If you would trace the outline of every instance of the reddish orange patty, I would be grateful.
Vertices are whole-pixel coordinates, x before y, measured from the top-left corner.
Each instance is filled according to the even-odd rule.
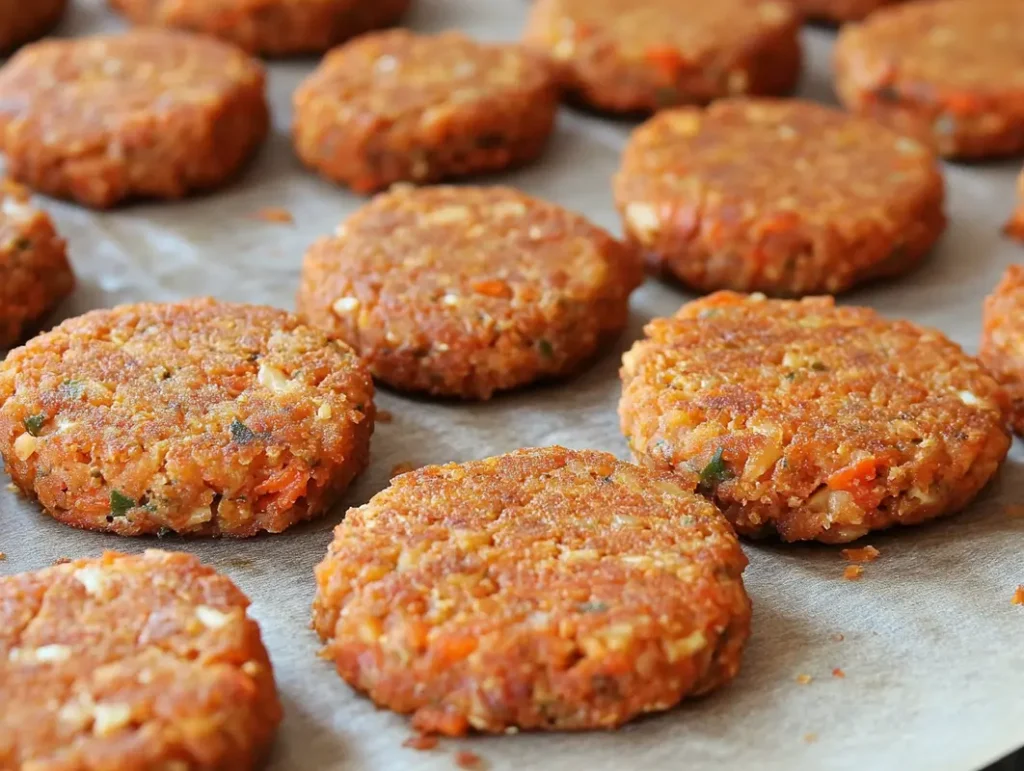
[[[249,601],[230,581],[186,554],[149,550],[136,557],[110,552],[98,559],[82,559],[39,571],[0,578],[0,768],[28,771],[151,770],[240,771],[256,768],[267,751],[281,717],[271,666],[256,623],[245,615]]]
[[[366,505],[349,511],[317,573],[314,624],[341,676],[383,707],[413,715],[413,725],[421,731],[457,735],[473,730],[499,733],[519,729],[574,730],[612,728],[645,713],[667,710],[686,697],[711,691],[736,675],[752,612],[740,577],[747,562],[728,523],[712,505],[682,489],[673,476],[641,469],[604,453],[550,448],[522,450],[477,462],[430,467],[400,476]]]
[[[128,535],[173,531],[185,534],[250,536],[262,531],[276,532],[325,512],[366,466],[374,420],[373,385],[369,374],[350,348],[280,310],[201,299],[171,304],[139,304],[98,311],[68,321],[10,353],[0,366],[0,453],[15,484],[57,519],[73,526]]]
[[[1005,386],[1012,401],[1011,421],[1016,434],[1024,435],[1024,265],[1011,265],[992,294],[986,299],[984,307],[984,326],[980,354],[981,359]]]
[[[49,32],[62,18],[67,6],[67,0],[32,0],[28,3],[24,0],[0,0],[0,51],[7,51],[25,43],[35,40]]]

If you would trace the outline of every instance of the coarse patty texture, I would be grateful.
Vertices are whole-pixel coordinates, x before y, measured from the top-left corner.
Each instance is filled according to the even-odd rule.
[[[416,189],[405,185],[377,197],[342,225],[335,236],[318,240],[305,257],[297,304],[301,316],[352,344],[378,379],[398,389],[469,399],[486,399],[497,391],[575,372],[626,325],[630,292],[642,281],[642,265],[634,252],[579,215],[506,187],[433,187]]]
[[[904,4],[875,13],[863,23],[842,28],[834,50],[836,80],[835,89],[843,104],[849,109],[878,120],[905,134],[921,137],[945,156],[968,159],[1013,155],[1024,151],[1024,4],[1016,0],[926,0]]]
[[[428,467],[401,476],[364,506],[349,511],[317,572],[314,624],[341,676],[380,705],[411,716],[415,729],[457,736],[471,730],[499,733],[521,729],[574,730],[612,728],[643,714],[669,709],[684,698],[713,690],[737,674],[752,611],[740,577],[747,562],[728,523],[712,505],[683,489],[672,475],[641,469],[604,453],[550,448],[522,450],[477,462]]]
[[[13,482],[58,520],[77,527],[133,535],[171,531],[184,534],[250,536],[262,531],[276,532],[325,512],[365,467],[374,420],[373,387],[369,373],[349,347],[277,309],[200,299],[170,304],[139,304],[92,312],[66,322],[11,352],[0,366],[0,452]]]
[[[650,267],[702,292],[729,289],[787,296],[842,292],[866,280],[903,274],[918,265],[945,228],[943,180],[935,156],[922,144],[868,121],[811,102],[737,99],[718,102],[706,109],[691,108],[663,111],[632,133],[614,182],[615,197],[628,239],[644,252]]]
[[[7,52],[25,43],[33,41],[46,34],[59,23],[65,12],[67,5],[67,0],[10,0],[0,0],[0,51]]]
[[[1005,386],[1012,402],[1011,419],[1014,432],[1024,436],[1024,265],[1011,265],[1006,271],[999,284],[984,303],[984,324],[980,354],[981,360]]]
[[[135,557],[108,551],[99,559],[82,559],[29,573],[0,577],[0,768],[27,771],[239,771],[256,768],[268,748],[281,717],[272,670],[257,624],[246,615],[248,600],[231,581],[186,554],[149,550]]]
[[[7,172],[14,178],[46,194],[102,209],[136,198],[172,199],[221,186],[236,175],[262,142],[269,128],[269,115],[264,93],[265,76],[261,65],[233,46],[202,36],[162,30],[140,30],[122,34],[44,41],[23,48],[0,69],[0,144],[6,156]]]
[[[215,0],[108,0],[110,6],[136,24],[180,28],[217,37],[231,42],[252,53],[275,56],[321,53],[339,43],[368,31],[397,23],[411,4],[411,0]]]
[[[638,461],[657,470],[675,470],[688,479],[698,473],[697,489],[716,503],[742,535],[759,536],[776,533],[786,541],[846,542],[894,524],[915,524],[963,509],[995,473],[1010,447],[1007,395],[985,368],[938,332],[903,321],[888,321],[867,308],[836,307],[827,296],[787,302],[724,292],[684,305],[674,317],[650,322],[642,339],[623,358],[623,391],[619,409],[622,428]]]
[[[75,277],[66,255],[65,242],[57,233],[49,215],[30,204],[27,191],[12,182],[0,182],[0,349],[8,348],[20,342],[26,333],[38,325],[49,311],[72,292],[75,284]]]
[[[504,169],[534,160],[543,152],[554,126],[559,94],[553,70],[545,58],[512,44],[483,44],[455,31],[421,36],[401,29],[365,35],[332,51],[294,93],[293,140],[301,161],[324,176],[361,193],[372,193],[399,181],[422,183]]]
[[[799,77],[802,59],[799,38],[800,17],[787,2],[765,0],[536,0],[532,5],[524,37],[525,43],[553,58],[570,98],[602,111],[623,113],[648,112],[679,104],[703,104],[731,94],[781,95],[792,91]]]
[[[794,7],[805,17],[814,20],[836,24],[864,19],[870,14],[879,9],[905,0],[793,0]]]

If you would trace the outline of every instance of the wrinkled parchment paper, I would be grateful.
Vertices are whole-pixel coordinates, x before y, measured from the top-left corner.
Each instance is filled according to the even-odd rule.
[[[428,753],[400,747],[410,733],[406,721],[354,694],[316,654],[318,642],[308,627],[314,585],[312,573],[347,505],[359,505],[386,485],[391,467],[404,460],[419,465],[488,456],[526,446],[553,444],[604,449],[628,457],[616,418],[618,360],[651,317],[672,313],[688,296],[650,280],[634,297],[630,328],[593,368],[570,382],[503,396],[483,405],[438,404],[381,393],[378,406],[394,412],[394,421],[376,428],[370,470],[330,516],[280,535],[237,541],[135,540],[81,532],[57,523],[9,491],[0,490],[0,574],[38,569],[61,557],[93,556],[105,549],[136,551],[156,546],[190,551],[229,575],[248,593],[272,658],[286,714],[270,764],[272,770],[452,769],[455,749],[473,750],[494,769],[813,769],[956,769],[976,769],[1024,744],[1024,609],[1009,602],[1015,587],[1024,582],[1024,517],[1011,517],[1006,506],[1024,502],[1024,457],[1019,442],[998,479],[966,513],[936,524],[869,537],[882,554],[858,582],[842,580],[844,563],[835,548],[748,543],[747,584],[755,606],[754,631],[739,679],[719,693],[612,733],[525,735],[447,741]],[[290,94],[314,61],[273,62],[269,68],[276,131],[243,181],[215,195],[181,203],[140,205],[104,215],[46,200],[68,241],[81,286],[59,311],[60,318],[129,301],[168,300],[198,294],[292,308],[302,253],[315,238],[330,231],[362,201],[302,170],[289,148]],[[934,256],[914,275],[842,298],[938,327],[972,352],[977,348],[982,300],[1008,262],[1024,261],[1024,247],[1001,238],[999,228],[1012,207],[1015,163],[947,167],[951,226]],[[539,165],[495,178],[577,210],[618,233],[609,182],[630,126],[563,111],[550,151]],[[527,4],[521,0],[421,0],[408,22],[417,31],[458,27],[487,40],[518,38]],[[801,95],[831,102],[829,55],[834,32],[815,28],[805,33],[809,57]],[[121,26],[97,0],[79,0],[59,34],[78,35]],[[285,207],[295,215],[294,227],[252,219],[263,207]]]

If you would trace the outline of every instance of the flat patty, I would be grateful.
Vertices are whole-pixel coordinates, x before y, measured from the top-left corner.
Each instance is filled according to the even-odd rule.
[[[35,40],[49,32],[63,18],[67,5],[67,0],[33,0],[29,3],[22,0],[0,0],[0,51],[8,51],[25,43]]]
[[[184,534],[250,536],[262,531],[276,532],[325,512],[366,465],[374,419],[373,386],[369,373],[349,347],[277,309],[201,299],[172,304],[141,304],[96,311],[68,321],[10,353],[0,367],[0,453],[15,484],[57,519],[77,527],[129,535],[174,531]]]
[[[117,35],[46,41],[25,47],[0,69],[0,139],[10,176],[45,193],[102,209],[132,198],[179,198],[189,193],[219,187],[237,173],[262,142],[269,127],[269,115],[264,93],[265,76],[260,64],[232,46],[205,37],[170,31],[146,30]]]
[[[840,23],[860,20],[879,9],[905,0],[793,0],[794,7],[807,18],[830,23]]]
[[[231,42],[250,52],[276,56],[323,52],[350,38],[368,31],[397,23],[411,4],[411,0],[219,0],[213,4],[208,0],[108,0],[110,6],[136,24],[151,25],[180,28],[214,36]]]
[[[42,570],[0,578],[0,767],[41,771],[65,771],[69,769],[116,769],[120,771],[254,769],[268,748],[281,717],[271,666],[256,623],[245,615],[249,602],[230,580],[185,554],[148,550],[138,557],[108,552],[98,559],[82,559]]]
[[[710,691],[735,676],[749,631],[750,605],[740,577],[747,562],[729,526],[714,507],[682,489],[670,475],[646,471],[604,453],[550,447],[518,451],[482,461],[429,467],[400,476],[365,506],[349,511],[318,570],[313,622],[342,678],[384,707],[413,715],[413,725],[421,731],[460,735],[471,729],[496,733],[517,729],[577,730],[615,727],[641,714],[669,709],[685,697]]]
[[[531,161],[541,154],[553,129],[558,100],[558,89],[552,68],[545,59],[513,44],[483,44],[454,31],[430,36],[397,30],[366,35],[331,52],[295,92],[293,136],[297,153],[306,164],[328,178],[366,194],[400,181],[423,183],[501,169]]]
[[[971,158],[1010,155],[1024,151],[1024,5],[1017,0],[941,0],[908,3],[878,12],[863,23],[843,28],[835,46],[836,90],[842,102],[850,109],[873,117],[908,135],[913,135],[931,143],[945,156]]]
[[[524,38],[527,43],[549,55],[558,64],[563,81],[572,97],[600,110],[616,112],[648,112],[677,104],[706,103],[726,95],[747,94],[781,95],[794,89],[800,73],[799,17],[788,3],[767,0],[539,0],[532,5]]]
[[[10,348],[21,341],[26,333],[38,325],[47,313],[74,290],[75,277],[66,255],[65,241],[59,237],[49,215],[31,205],[26,191],[16,184],[0,181],[0,349]]]
[[[1012,401],[1011,418],[1013,429],[1017,434],[1024,435],[1024,265],[1010,265],[993,293],[986,299],[984,307],[984,325],[980,353],[981,360],[1004,385]]]
[[[633,252],[581,216],[509,188],[438,187],[422,188],[400,187],[381,195],[353,215],[334,236],[319,240],[306,255],[297,302],[298,312],[310,322],[340,336],[358,351],[376,377],[398,389],[471,399],[488,399],[494,392],[573,372],[596,353],[600,344],[626,326],[629,295],[642,279],[642,265]]]
[[[623,360],[623,392],[619,409],[622,428],[638,461],[657,469],[699,475],[698,490],[714,500],[742,535],[759,536],[776,532],[785,540],[851,541],[872,531],[898,524],[915,524],[963,509],[996,472],[1009,447],[1006,394],[984,367],[937,331],[902,321],[887,321],[867,308],[835,307],[831,298],[807,298],[796,303],[721,292],[683,306],[673,318],[654,320]]]
[[[728,289],[787,295],[842,292],[868,279],[898,275],[916,267],[945,228],[943,180],[935,156],[923,145],[864,119],[808,102],[742,99],[719,101],[705,110],[686,108],[662,112],[633,132],[613,186],[627,237],[646,253],[650,266],[701,291]]]

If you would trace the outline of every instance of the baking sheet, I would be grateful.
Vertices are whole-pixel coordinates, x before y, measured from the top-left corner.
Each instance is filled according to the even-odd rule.
[[[1024,502],[1024,454],[1018,441],[1000,477],[966,513],[933,525],[866,538],[882,552],[859,582],[844,581],[838,548],[748,543],[747,585],[754,602],[754,630],[738,680],[719,693],[612,733],[526,735],[447,741],[428,753],[400,747],[410,733],[407,722],[354,694],[316,654],[318,642],[308,627],[314,585],[312,572],[346,506],[361,504],[386,485],[390,468],[403,461],[421,464],[478,458],[525,446],[553,444],[604,449],[628,458],[616,419],[618,359],[652,316],[670,314],[689,296],[651,280],[634,296],[629,329],[592,369],[570,382],[503,396],[483,405],[439,404],[381,393],[378,404],[396,417],[376,429],[370,470],[330,516],[280,535],[237,541],[135,540],[81,532],[58,524],[7,490],[0,492],[0,574],[38,569],[61,557],[92,556],[107,548],[133,552],[156,546],[189,551],[231,576],[249,595],[273,661],[286,715],[269,769],[451,769],[455,749],[475,751],[494,769],[897,769],[973,769],[1024,745],[1024,608],[1009,603],[1015,586],[1024,582],[1024,517],[1012,517],[1006,506]],[[292,308],[302,253],[317,236],[329,232],[362,201],[302,170],[289,149],[290,93],[315,62],[308,60],[270,64],[275,132],[249,174],[239,184],[212,196],[180,203],[141,205],[103,215],[45,200],[67,239],[81,286],[60,309],[59,318],[135,300],[168,300],[198,294]],[[933,257],[914,275],[842,298],[940,328],[972,352],[977,348],[981,302],[1007,263],[1024,258],[1024,248],[1000,237],[999,228],[1011,209],[1017,162],[947,167],[951,227]],[[537,166],[494,178],[578,210],[617,233],[609,181],[630,126],[563,111],[551,149]],[[408,25],[422,31],[458,27],[484,39],[516,39],[527,7],[523,0],[421,0]],[[808,64],[801,95],[831,103],[829,55],[834,32],[805,30]],[[80,0],[59,33],[83,34],[121,26],[96,0]],[[296,217],[294,227],[251,219],[263,207],[286,207]],[[812,675],[810,684],[797,684],[799,674]]]

